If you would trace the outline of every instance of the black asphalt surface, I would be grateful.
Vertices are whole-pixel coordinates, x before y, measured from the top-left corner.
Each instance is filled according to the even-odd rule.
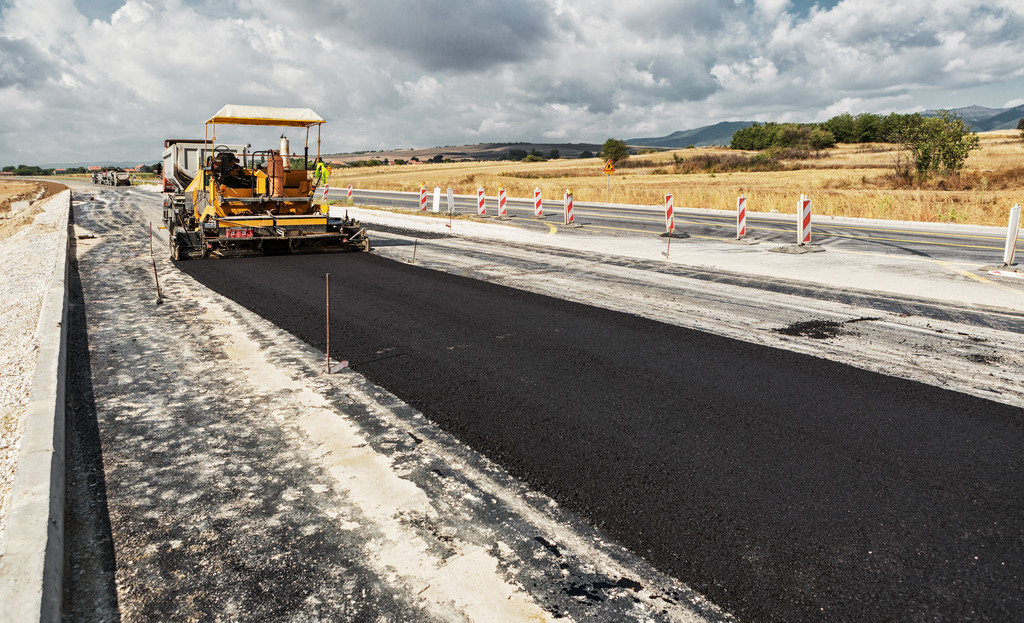
[[[324,273],[331,273],[333,354],[376,383],[393,392],[459,438],[745,621],[1012,621],[1024,610],[1024,410],[819,359],[410,266],[367,253],[182,262],[179,268],[319,348],[324,346]]]

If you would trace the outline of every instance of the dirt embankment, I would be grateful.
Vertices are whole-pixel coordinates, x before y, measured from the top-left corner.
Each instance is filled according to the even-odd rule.
[[[23,212],[16,214],[11,213],[12,203],[25,200],[37,201],[49,197],[67,189],[65,185],[53,182],[33,180],[12,182],[6,181],[0,182],[0,240],[5,240],[30,223],[39,212],[38,203]]]

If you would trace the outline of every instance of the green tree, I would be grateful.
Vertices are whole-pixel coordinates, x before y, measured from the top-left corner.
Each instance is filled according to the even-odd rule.
[[[844,113],[831,118],[820,125],[823,130],[831,132],[834,137],[836,142],[843,143],[850,143],[854,142],[854,137],[855,121],[853,117],[850,113]]]
[[[584,150],[579,154],[578,158],[582,159],[589,158],[593,158],[594,154],[590,151],[588,150]]]
[[[962,118],[946,110],[940,110],[935,117],[925,117],[917,113],[905,116],[896,129],[896,135],[901,146],[908,151],[918,177],[923,180],[932,172],[947,174],[957,173],[963,168],[970,151],[980,148],[979,138]],[[895,172],[900,175],[908,175],[909,171],[898,159]]]
[[[831,131],[819,127],[815,127],[809,132],[808,141],[811,147],[815,149],[825,149],[833,147],[837,140]]]
[[[520,161],[524,159],[529,155],[527,151],[522,149],[510,149],[508,153],[509,160]]]
[[[13,173],[15,171],[16,167],[12,165],[7,165],[9,166],[4,166],[2,170],[4,172],[11,172]]]
[[[630,149],[628,145],[624,140],[609,138],[603,144],[601,153],[601,157],[605,159],[609,159],[614,162],[618,162],[627,159],[630,154]]]
[[[551,149],[549,153],[549,158],[552,159],[558,159],[560,154],[559,150],[557,149]]]

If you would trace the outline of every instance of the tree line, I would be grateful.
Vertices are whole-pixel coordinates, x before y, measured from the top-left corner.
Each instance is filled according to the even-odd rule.
[[[865,113],[854,116],[846,112],[821,123],[756,123],[733,134],[730,147],[734,149],[760,151],[779,149],[827,149],[838,143],[889,143],[897,145],[909,154],[908,159],[899,158],[895,164],[896,175],[907,177],[915,174],[922,179],[933,172],[947,175],[960,172],[971,150],[979,149],[979,140],[969,124],[956,114],[944,110],[931,117],[919,113],[882,115]]]
[[[12,165],[4,166],[1,170],[6,173],[12,173],[17,176],[50,176],[54,175],[55,169],[51,168],[44,168],[37,166],[20,164],[16,166]],[[140,173],[160,173],[162,168],[162,163],[157,163],[153,165],[145,165],[140,168]],[[70,167],[63,170],[61,174],[86,174],[90,172],[86,167]],[[123,169],[119,167],[104,167],[104,170],[113,170],[122,171]]]

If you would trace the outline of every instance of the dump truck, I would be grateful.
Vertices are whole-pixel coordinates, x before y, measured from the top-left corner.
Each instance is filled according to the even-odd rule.
[[[104,172],[104,183],[113,186],[131,186],[131,181],[130,175],[128,172],[119,170],[109,170]]]
[[[203,140],[191,152],[186,148],[171,151],[171,161],[164,159],[164,171],[170,172],[175,191],[165,195],[164,221],[169,233],[171,257],[176,260],[242,255],[350,251],[370,251],[370,241],[360,224],[346,215],[332,215],[323,202],[319,181],[309,169],[309,135],[312,128],[317,128],[317,161],[320,157],[320,129],[325,120],[308,108],[287,108],[227,105],[206,121]],[[282,135],[280,149],[250,150],[248,146],[217,144],[216,125],[270,126],[306,129],[306,143],[302,156],[302,169],[292,169],[289,141]],[[191,154],[201,157],[194,173],[183,190],[176,190],[190,174],[188,163],[174,160]],[[165,143],[165,156],[170,146]]]
[[[109,170],[105,170],[101,172],[92,174],[92,183],[97,184],[108,185],[112,186],[131,185],[130,175],[127,171]]]

